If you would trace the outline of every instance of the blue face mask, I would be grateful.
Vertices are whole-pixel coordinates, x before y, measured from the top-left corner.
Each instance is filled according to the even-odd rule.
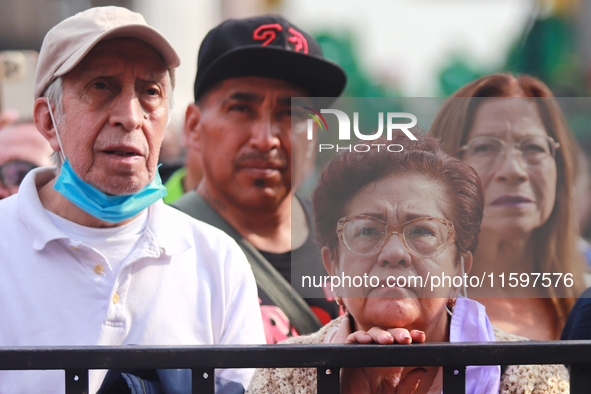
[[[95,187],[81,180],[73,170],[67,159],[62,166],[60,175],[52,187],[77,206],[98,219],[113,223],[118,223],[122,221],[133,217],[158,200],[166,196],[167,192],[166,187],[162,185],[161,178],[157,172],[154,180],[144,188],[135,194],[129,195],[121,195],[111,196],[107,195]]]
[[[60,174],[53,187],[66,198],[84,211],[101,220],[113,223],[118,223],[124,220],[134,217],[150,205],[167,195],[166,187],[162,185],[161,179],[157,170],[155,178],[151,183],[135,194],[111,196],[107,195],[95,187],[85,182],[78,177],[65,157],[55,122],[53,116],[50,103],[48,103],[49,111],[56,133],[61,150],[63,162]]]

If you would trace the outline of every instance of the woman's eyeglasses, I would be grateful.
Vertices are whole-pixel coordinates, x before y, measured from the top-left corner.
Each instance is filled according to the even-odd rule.
[[[561,145],[548,136],[526,136],[516,143],[508,143],[499,138],[488,136],[479,136],[472,139],[465,145],[460,148],[460,152],[467,152],[467,161],[474,165],[482,168],[493,167],[496,163],[497,158],[505,156],[508,148],[514,148],[517,155],[529,167],[537,168],[545,165],[548,159],[555,157],[556,151]]]
[[[439,255],[450,243],[455,233],[453,223],[446,219],[429,217],[415,219],[399,225],[390,225],[380,219],[366,215],[360,215],[352,217],[345,217],[339,220],[337,226],[337,233],[340,240],[351,252],[361,255],[368,255],[380,252],[391,236],[395,234],[399,236],[409,253],[419,257],[427,258]]]
[[[10,188],[19,186],[27,173],[31,170],[38,167],[37,165],[27,161],[19,160],[12,160],[0,165],[0,182],[6,187]]]

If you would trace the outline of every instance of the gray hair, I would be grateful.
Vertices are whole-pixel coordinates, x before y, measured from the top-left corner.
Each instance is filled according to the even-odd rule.
[[[48,105],[53,105],[52,110],[56,124],[55,127],[61,130],[64,123],[63,104],[63,94],[64,94],[62,81],[62,77],[58,77],[48,86],[43,95],[48,101]],[[171,119],[171,111],[174,105],[174,97],[173,93],[174,87],[170,70],[169,69],[168,77],[169,75],[167,88],[168,90],[168,114],[166,126],[170,125]],[[59,152],[55,151],[52,155],[52,159],[57,168],[57,172],[59,172],[62,164],[62,157]]]

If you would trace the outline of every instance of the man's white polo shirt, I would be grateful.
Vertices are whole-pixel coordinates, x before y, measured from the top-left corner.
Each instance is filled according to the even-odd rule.
[[[265,342],[255,280],[243,252],[231,238],[216,228],[195,220],[159,201],[148,208],[148,224],[135,249],[125,261],[115,278],[108,283],[104,274],[105,257],[88,245],[69,238],[54,226],[40,202],[37,189],[53,177],[53,168],[40,168],[28,173],[17,194],[0,201],[0,302],[0,346],[9,347],[17,346],[142,345],[254,344]],[[64,371],[0,371],[0,393],[64,393]],[[250,370],[224,370],[220,375],[248,386]],[[95,392],[102,382],[104,372],[90,371],[90,392]]]

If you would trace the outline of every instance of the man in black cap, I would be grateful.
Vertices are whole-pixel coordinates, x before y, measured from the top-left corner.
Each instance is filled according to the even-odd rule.
[[[186,110],[185,133],[189,148],[202,156],[203,179],[194,191],[189,192],[174,204],[178,208],[225,231],[234,237],[246,253],[258,283],[267,341],[273,343],[295,334],[311,333],[339,314],[338,306],[320,288],[314,298],[293,298],[290,287],[292,264],[297,266],[300,272],[323,273],[321,254],[313,241],[313,218],[311,206],[294,195],[293,185],[301,178],[300,166],[292,171],[292,155],[307,157],[313,156],[292,150],[291,97],[338,97],[346,85],[346,75],[340,66],[323,58],[321,48],[314,38],[278,15],[267,15],[247,19],[227,20],[210,31],[202,43],[198,58],[198,69],[194,88],[195,100]]]

